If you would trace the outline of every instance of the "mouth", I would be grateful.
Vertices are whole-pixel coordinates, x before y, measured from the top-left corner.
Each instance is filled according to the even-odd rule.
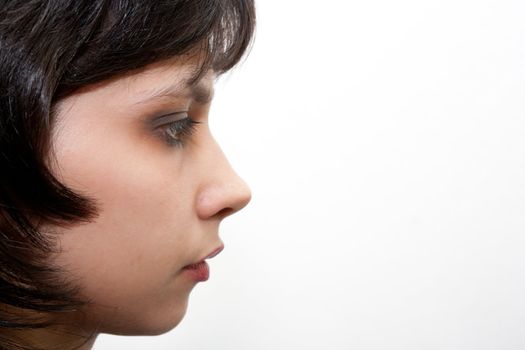
[[[197,282],[205,281],[209,279],[209,267],[205,259],[210,259],[214,257],[220,253],[224,249],[224,245],[222,244],[198,262],[187,265],[182,270],[193,280]]]
[[[210,259],[214,257],[220,253],[224,248],[224,244],[221,244],[219,247],[214,250],[203,259],[203,260],[208,259]]]

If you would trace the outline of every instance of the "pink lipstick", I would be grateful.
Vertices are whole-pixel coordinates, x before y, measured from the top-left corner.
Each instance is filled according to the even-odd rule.
[[[189,265],[183,268],[184,272],[187,273],[195,282],[205,281],[209,279],[209,268],[208,264],[204,261],[201,261],[201,262]]]
[[[203,259],[207,259],[212,258],[219,254],[224,248],[224,245],[221,245],[207,256]]]
[[[205,260],[205,259],[209,259],[214,257],[220,253],[224,249],[224,245],[221,245],[210,253],[200,261],[196,263],[191,264],[184,267],[183,270],[191,279],[197,282],[205,281],[209,279],[209,266]]]

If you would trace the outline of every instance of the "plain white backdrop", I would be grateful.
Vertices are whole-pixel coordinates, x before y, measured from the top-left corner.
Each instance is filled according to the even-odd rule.
[[[252,187],[253,199],[248,208],[224,221],[220,230],[226,249],[210,262],[211,278],[193,289],[186,318],[172,332],[156,337],[100,336],[93,349],[276,350],[385,350],[445,349],[450,350],[521,350],[525,348],[525,24],[525,2],[520,0],[356,1],[258,0],[258,35],[248,60],[218,84],[210,122],[215,135],[236,170]]]

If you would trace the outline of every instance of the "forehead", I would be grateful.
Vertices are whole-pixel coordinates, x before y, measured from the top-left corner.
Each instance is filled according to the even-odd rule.
[[[193,97],[199,102],[209,102],[213,91],[213,85],[216,75],[211,69],[198,80],[194,79],[200,67],[199,61],[185,58],[177,57],[171,59],[154,63],[137,70],[129,72],[124,75],[93,84],[82,88],[72,95],[58,102],[55,107],[57,112],[63,111],[62,107],[79,98],[87,96],[102,103],[106,101],[115,107],[140,107],[149,103],[161,102],[165,98],[184,98]]]
[[[140,95],[134,105],[139,105],[156,102],[168,98],[190,98],[199,103],[205,104],[211,101],[213,93],[213,83],[215,79],[215,74],[210,70],[201,75],[198,80],[195,78],[198,72],[196,67],[192,65],[163,65],[161,66],[152,68],[141,74],[133,76],[132,81],[128,84],[134,84],[138,90],[136,94]]]
[[[198,99],[206,99],[206,93],[212,90],[215,74],[211,69],[195,80],[200,68],[198,61],[181,58],[176,58],[151,64],[140,71],[128,75],[116,81],[113,87],[124,90],[135,99],[135,104],[141,104],[149,102],[153,102],[163,97],[172,97],[177,94],[191,94]]]

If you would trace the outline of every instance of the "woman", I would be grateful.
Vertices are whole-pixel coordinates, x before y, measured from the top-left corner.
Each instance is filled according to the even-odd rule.
[[[222,219],[244,207],[250,200],[250,190],[230,167],[210,133],[207,122],[215,79],[238,62],[250,44],[256,19],[252,0],[3,0],[0,9],[0,349],[91,349],[98,334],[157,335],[173,329],[184,316],[190,292],[197,282],[208,279],[207,259],[217,254],[224,248],[218,234],[218,226]]]

